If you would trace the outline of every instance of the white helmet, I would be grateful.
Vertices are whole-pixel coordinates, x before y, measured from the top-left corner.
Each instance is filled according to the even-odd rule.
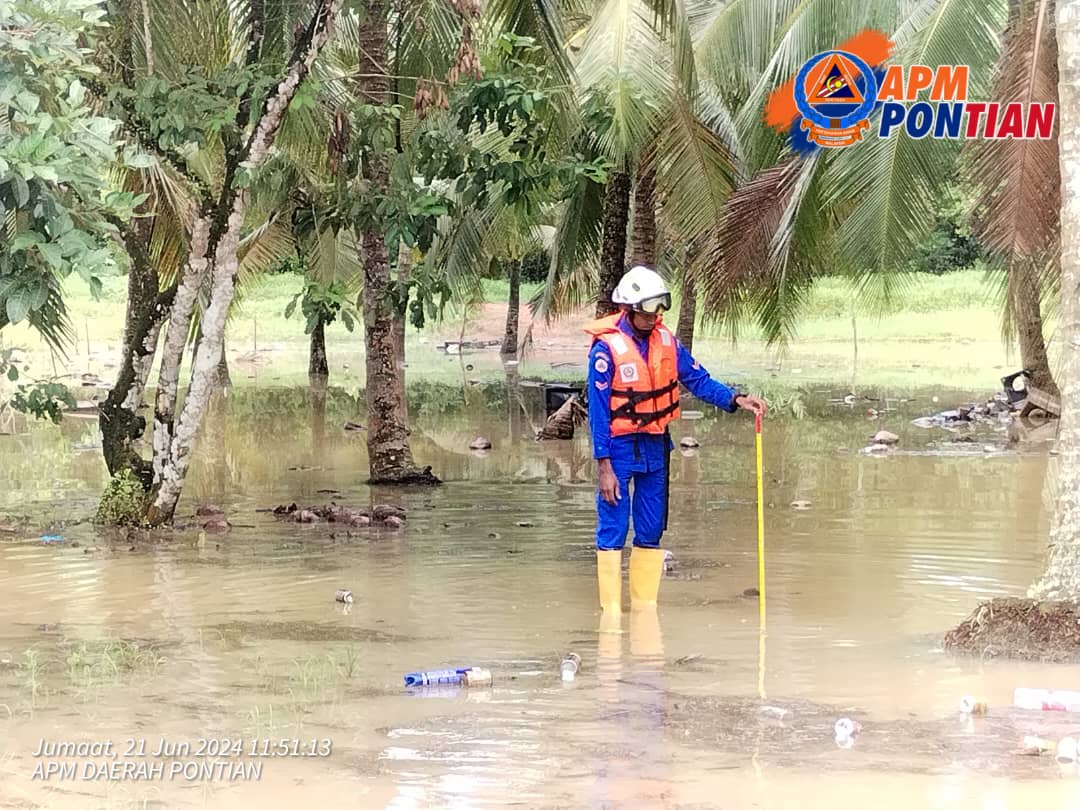
[[[636,265],[621,278],[612,295],[612,303],[629,305],[633,309],[653,314],[671,308],[671,296],[666,284],[660,275],[647,267]]]

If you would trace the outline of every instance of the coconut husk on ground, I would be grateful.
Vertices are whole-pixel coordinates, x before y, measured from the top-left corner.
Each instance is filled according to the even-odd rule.
[[[588,418],[587,410],[578,399],[577,395],[571,395],[547,420],[543,429],[538,432],[537,440],[564,439],[573,439],[575,427],[584,424]]]
[[[1080,607],[1069,603],[1055,602],[1041,602],[1029,599],[999,598],[983,603],[957,627],[947,633],[944,640],[945,649],[949,651],[975,654],[981,657],[998,657],[1057,663],[1080,662]]]

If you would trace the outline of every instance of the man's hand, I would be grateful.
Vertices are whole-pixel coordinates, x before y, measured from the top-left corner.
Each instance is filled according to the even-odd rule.
[[[759,414],[764,417],[767,411],[767,405],[765,401],[758,397],[741,394],[735,397],[735,404],[738,408],[750,411],[756,414]]]
[[[606,458],[599,460],[599,490],[601,495],[606,502],[611,505],[615,505],[617,500],[621,499],[621,494],[619,488],[618,480],[614,473],[610,458]]]

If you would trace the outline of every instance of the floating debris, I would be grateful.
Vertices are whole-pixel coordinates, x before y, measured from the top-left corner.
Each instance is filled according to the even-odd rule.
[[[988,710],[988,705],[986,701],[970,696],[963,696],[960,701],[960,710],[963,714],[970,715],[985,715]]]
[[[899,442],[899,436],[888,431],[882,430],[876,433],[872,438],[872,442],[876,444],[892,445]]]
[[[760,708],[761,714],[775,719],[782,720],[790,713],[789,710],[779,707],[765,705]]]
[[[843,748],[849,748],[853,747],[857,737],[861,730],[861,724],[856,721],[846,717],[843,717],[836,721],[834,728],[834,736],[837,746]]]
[[[1055,742],[1044,738],[1029,735],[1024,737],[1022,744],[1020,753],[1027,756],[1040,756],[1045,753],[1055,750]]]
[[[666,549],[664,551],[663,566],[665,573],[672,573],[677,567],[677,563],[673,554],[670,550]]]
[[[564,657],[560,665],[561,677],[564,682],[573,681],[580,668],[581,660],[580,656],[576,653],[571,652]]]
[[[335,593],[335,601],[345,603],[352,603],[354,600],[351,590],[345,589],[338,589]]]
[[[1068,736],[1061,739],[1057,744],[1055,753],[1055,757],[1058,763],[1063,764],[1074,764],[1077,759],[1077,741],[1074,737]]]
[[[396,506],[384,504],[376,505],[370,513],[368,511],[334,504],[307,508],[303,508],[294,503],[289,505],[280,505],[271,510],[280,519],[298,523],[315,523],[322,522],[337,523],[348,526],[365,527],[372,525],[398,529],[405,525],[407,515],[405,510]]]

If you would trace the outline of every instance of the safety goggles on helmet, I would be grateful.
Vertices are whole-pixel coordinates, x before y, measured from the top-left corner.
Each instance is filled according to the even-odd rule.
[[[663,293],[663,294],[647,298],[633,305],[633,309],[637,311],[649,314],[657,314],[671,309],[671,297],[670,293]]]

